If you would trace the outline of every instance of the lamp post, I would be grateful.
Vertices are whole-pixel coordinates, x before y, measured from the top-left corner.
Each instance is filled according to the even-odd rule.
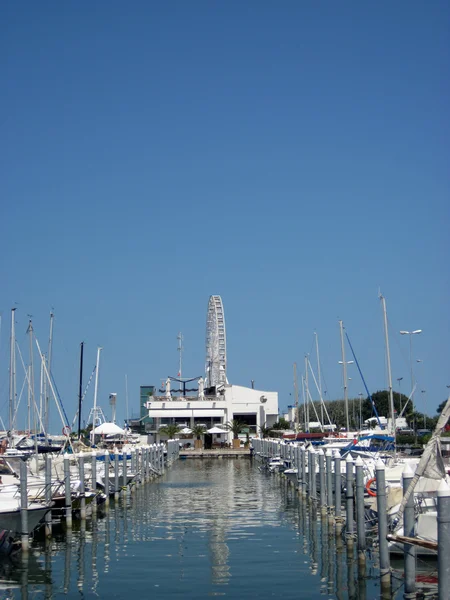
[[[411,398],[413,413],[414,411],[414,380],[413,365],[412,354],[413,356],[412,347],[412,335],[423,333],[421,329],[411,331],[401,330],[400,333],[402,335],[408,335],[409,337],[410,370],[411,374]],[[415,425],[415,419],[414,422]]]

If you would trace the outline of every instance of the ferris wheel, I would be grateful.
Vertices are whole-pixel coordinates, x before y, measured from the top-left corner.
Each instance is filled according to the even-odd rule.
[[[216,386],[227,383],[226,370],[226,334],[224,312],[222,300],[220,296],[216,295],[209,298],[207,313],[206,330],[206,364],[205,368],[206,376],[206,387]]]

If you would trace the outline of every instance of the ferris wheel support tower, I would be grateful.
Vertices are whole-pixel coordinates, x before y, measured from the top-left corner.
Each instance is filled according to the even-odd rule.
[[[228,383],[226,373],[226,365],[227,361],[226,352],[226,331],[223,305],[221,297],[217,295],[214,295],[209,298],[208,305],[206,327],[206,366],[205,364],[206,382],[205,387],[210,387]]]

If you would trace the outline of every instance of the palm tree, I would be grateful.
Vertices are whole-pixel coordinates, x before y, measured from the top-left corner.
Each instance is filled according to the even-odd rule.
[[[174,439],[176,436],[180,431],[180,427],[176,424],[167,424],[159,429],[159,432],[168,437],[168,439]]]
[[[268,436],[269,436],[272,428],[265,425],[267,424],[265,422],[264,425],[259,426],[259,432],[262,439],[263,437],[263,439]]]
[[[196,448],[201,448],[202,446],[201,440],[201,436],[205,434],[206,430],[204,426],[199,424],[195,424],[192,428],[192,433],[196,438],[195,444],[194,444]]]
[[[192,434],[195,436],[197,440],[200,440],[202,435],[204,435],[206,431],[205,427],[203,425],[195,424],[192,428]]]
[[[234,441],[239,439],[239,435],[245,427],[245,423],[244,423],[238,419],[232,419],[232,420],[228,422],[225,424],[225,428],[233,433],[233,445],[235,448],[238,447],[238,443]]]

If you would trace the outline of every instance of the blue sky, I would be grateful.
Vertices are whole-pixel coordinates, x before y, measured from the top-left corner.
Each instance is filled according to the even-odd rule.
[[[109,392],[118,392],[119,417],[124,415],[125,373],[129,384],[130,409],[138,410],[139,384],[156,384],[177,370],[177,332],[185,337],[184,374],[196,376],[203,372],[206,307],[210,294],[220,294],[224,300],[228,343],[228,376],[231,382],[279,391],[281,409],[293,401],[293,361],[303,365],[304,354],[311,351],[314,329],[319,335],[322,365],[330,398],[342,397],[338,318],[343,319],[371,391],[386,387],[383,334],[378,289],[387,297],[394,380],[404,376],[402,392],[409,391],[409,341],[397,333],[401,329],[423,329],[413,341],[419,409],[427,402],[430,414],[446,396],[449,383],[449,144],[449,6],[445,1],[364,3],[236,1],[218,2],[196,0],[163,2],[8,2],[1,6],[2,117],[1,178],[1,254],[0,415],[7,416],[10,307],[17,306],[17,340],[25,353],[28,314],[32,314],[40,346],[46,346],[49,311],[55,310],[54,376],[69,416],[76,406],[79,342],[86,342],[85,373],[93,368],[97,344],[104,347],[100,372],[100,404],[106,409]],[[350,366],[350,396],[363,392],[361,381]],[[93,385],[86,400],[85,417],[92,402]],[[55,408],[51,424],[59,429]]]

